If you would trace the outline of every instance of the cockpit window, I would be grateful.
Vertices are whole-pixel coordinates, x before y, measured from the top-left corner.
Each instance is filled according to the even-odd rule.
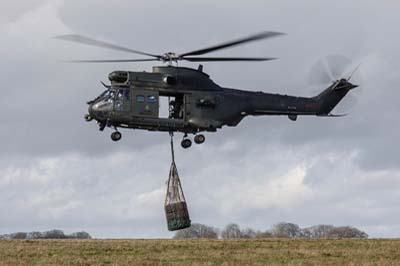
[[[119,90],[118,94],[118,98],[121,99],[128,101],[130,101],[130,90]]]
[[[116,100],[115,103],[115,107],[116,111],[129,111],[130,109],[130,90],[124,89],[120,89],[117,94]]]
[[[104,101],[113,100],[115,93],[116,92],[109,90],[104,91],[100,96],[97,96],[99,97],[95,100],[98,101],[102,100]]]
[[[108,105],[112,106],[112,105],[114,101],[115,92],[111,90],[106,90],[95,99],[94,102],[97,103],[98,106],[103,106]]]

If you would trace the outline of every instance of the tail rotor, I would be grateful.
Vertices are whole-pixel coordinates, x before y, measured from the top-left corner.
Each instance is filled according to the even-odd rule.
[[[323,86],[327,87],[331,85],[333,89],[339,89],[343,86],[350,87],[351,91],[345,97],[335,108],[335,112],[340,113],[348,113],[356,105],[361,94],[361,88],[359,86],[354,84],[356,83],[361,85],[362,81],[361,75],[359,71],[361,64],[356,65],[349,59],[340,55],[330,55],[317,61],[311,69],[309,79],[309,84],[313,87],[319,87],[319,89]]]

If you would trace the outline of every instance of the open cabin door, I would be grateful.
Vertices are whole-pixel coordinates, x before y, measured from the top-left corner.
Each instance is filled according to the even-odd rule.
[[[158,91],[139,89],[135,89],[133,90],[132,101],[132,110],[134,115],[137,116],[142,116],[158,118],[159,116],[159,93]]]

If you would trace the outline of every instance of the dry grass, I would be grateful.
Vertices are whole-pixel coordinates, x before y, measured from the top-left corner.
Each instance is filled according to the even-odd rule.
[[[355,265],[400,265],[400,240],[363,240],[345,239],[341,240],[267,239],[258,239],[254,240],[59,240],[24,240],[0,241],[0,265],[115,265],[183,265],[187,266],[194,265]]]

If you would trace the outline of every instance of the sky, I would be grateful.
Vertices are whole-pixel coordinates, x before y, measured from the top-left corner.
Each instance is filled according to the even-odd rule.
[[[86,123],[82,117],[87,111],[86,102],[102,92],[101,80],[107,82],[107,74],[114,70],[151,71],[152,63],[104,64],[66,64],[61,60],[133,58],[129,54],[54,40],[54,36],[73,33],[81,34],[151,53],[184,52],[267,30],[285,32],[286,36],[213,53],[209,56],[254,56],[279,57],[277,61],[258,63],[204,63],[204,69],[219,86],[303,96],[312,96],[325,87],[316,88],[309,84],[310,71],[318,60],[333,54],[341,54],[362,65],[354,82],[361,85],[357,103],[347,117],[337,119],[310,117],[300,117],[296,123],[284,117],[248,117],[235,128],[224,128],[216,133],[206,133],[206,143],[184,150],[179,147],[180,135],[175,138],[177,163],[192,221],[221,228],[231,222],[258,230],[264,230],[281,221],[292,222],[304,227],[318,224],[349,225],[362,229],[372,237],[400,237],[400,194],[399,109],[400,39],[397,28],[400,23],[398,2],[393,0],[377,1],[368,0],[338,1],[303,0],[196,1],[60,0],[19,0],[0,2],[0,78],[3,83],[0,100],[0,233],[61,229],[68,233],[83,230],[98,238],[161,238],[173,236],[167,229],[163,206],[170,162],[169,134],[122,129],[123,139],[116,144],[110,140],[111,129],[99,132],[95,123]],[[197,64],[185,63],[183,65],[196,68]]]

